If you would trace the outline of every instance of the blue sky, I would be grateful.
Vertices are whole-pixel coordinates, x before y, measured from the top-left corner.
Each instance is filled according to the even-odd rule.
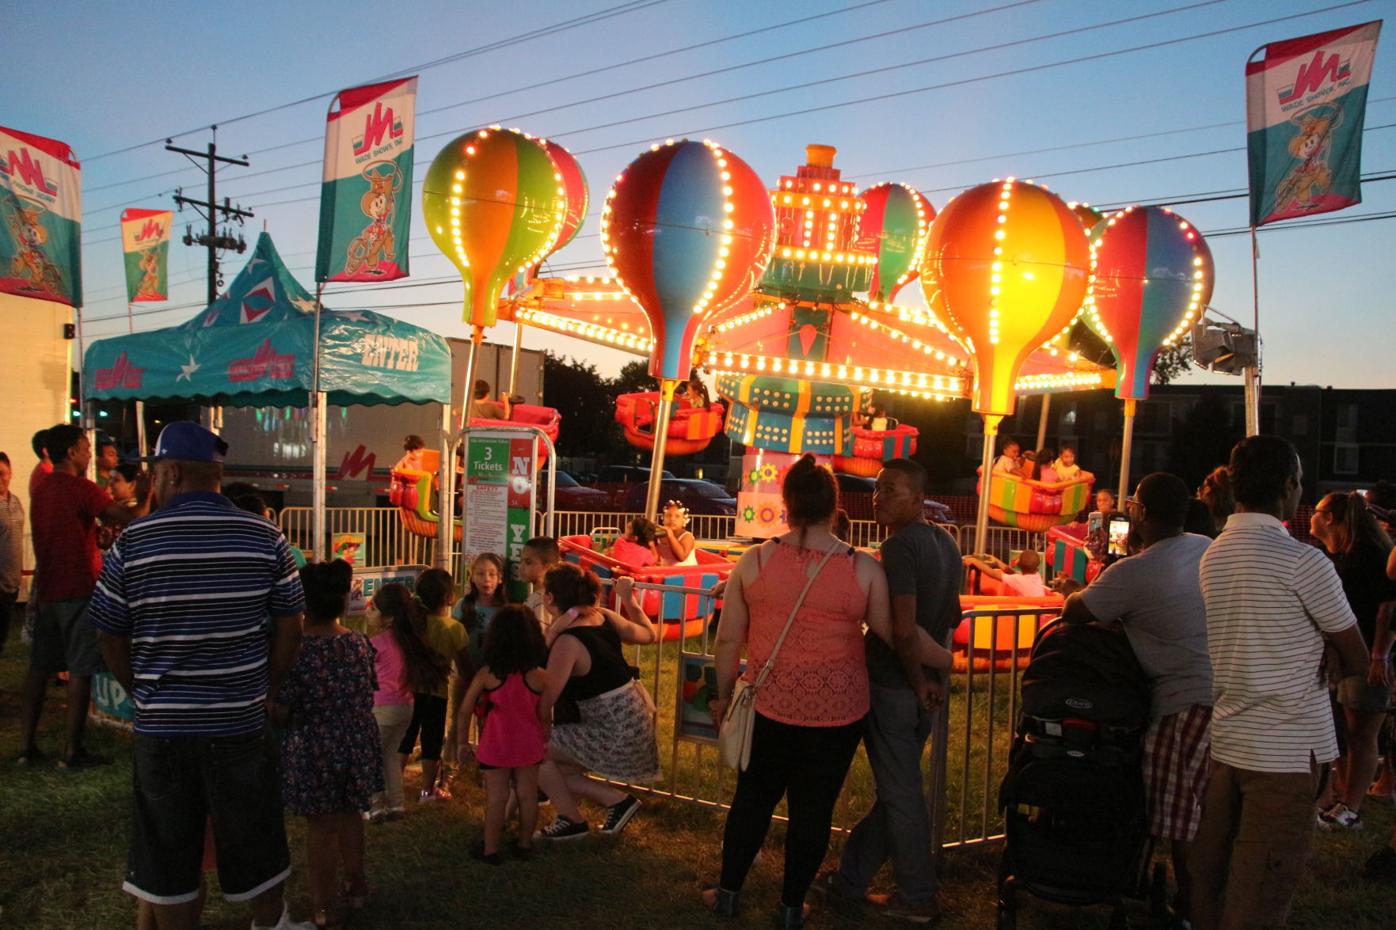
[[[808,141],[838,145],[837,165],[863,186],[888,179],[914,184],[938,207],[956,190],[998,176],[1040,177],[1065,197],[1104,205],[1244,188],[1245,154],[1245,145],[1243,65],[1258,44],[1385,17],[1394,12],[1391,0],[1349,4],[1287,0],[982,0],[805,0],[641,0],[623,14],[420,70],[417,131],[419,140],[417,176],[453,133],[498,122],[556,138],[579,155],[597,206],[615,174],[653,140],[690,134],[713,137],[742,156],[770,183],[799,164]],[[201,149],[217,121],[220,152],[251,155],[251,168],[223,168],[218,192],[256,210],[246,235],[266,227],[303,283],[312,284],[324,115],[333,91],[615,7],[621,0],[379,3],[327,2],[208,4],[148,1],[137,15],[118,3],[13,4],[0,39],[7,72],[3,124],[67,141],[84,162],[84,261],[88,332],[98,337],[127,331],[117,218],[124,207],[167,207],[176,184],[202,196],[202,174],[156,143],[109,157],[93,157],[177,133],[176,143]],[[1390,388],[1396,219],[1261,233],[1261,309],[1268,381]],[[421,286],[327,295],[328,307],[370,307],[462,337],[459,280],[427,284],[454,271],[426,237],[415,201],[411,282]],[[1372,81],[1363,172],[1396,170],[1396,128],[1375,128],[1396,122],[1396,51],[1380,48]],[[204,292],[204,251],[171,245],[171,307],[138,305],[140,329],[171,325],[193,316]],[[1250,240],[1235,235],[1208,237],[1218,265],[1214,307],[1246,322],[1251,318]],[[1237,229],[1246,223],[1246,200],[1240,198],[1177,208],[1204,231]],[[594,215],[553,264],[568,271],[601,270]],[[592,359],[612,373],[626,356],[532,331],[524,343]],[[1302,18],[1074,64],[1039,66],[1304,13]],[[1363,202],[1334,218],[1396,210],[1396,180],[1367,184]],[[891,35],[643,90],[637,88],[884,32]],[[836,14],[683,52],[677,49],[836,10]],[[795,115],[793,111],[887,94],[898,96]],[[237,117],[319,94],[315,100],[244,120]],[[229,280],[245,258],[232,254],[224,265]],[[809,85],[878,67],[882,73]],[[507,342],[511,329],[502,324],[488,338]],[[174,232],[199,221],[186,209]],[[717,102],[786,87],[791,89],[734,102]],[[532,91],[518,88],[557,78],[567,79]],[[1138,21],[1090,29],[1129,16]],[[431,115],[422,111],[475,100]]]

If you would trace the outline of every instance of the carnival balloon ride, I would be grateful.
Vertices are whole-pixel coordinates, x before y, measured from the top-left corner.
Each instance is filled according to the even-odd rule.
[[[556,440],[561,419],[555,409],[517,404],[508,420],[469,417],[476,359],[485,329],[495,324],[502,290],[519,273],[533,267],[577,233],[588,201],[585,179],[575,159],[560,146],[516,130],[491,127],[469,131],[448,142],[430,164],[422,189],[423,214],[431,239],[460,272],[464,289],[464,319],[473,327],[462,387],[458,426],[529,425]],[[414,533],[429,530],[446,539],[447,533],[429,507],[430,477],[424,472],[394,473],[391,495],[412,504],[401,506],[404,522]],[[454,475],[454,462],[442,463],[438,481],[444,496],[449,497]],[[453,535],[461,537],[458,520]]]
[[[708,316],[692,343],[693,359],[717,377],[717,392],[728,404],[725,429],[729,438],[748,447],[738,499],[737,535],[768,536],[782,529],[779,481],[790,461],[806,450],[825,457],[836,468],[862,474],[874,474],[883,459],[916,452],[915,428],[888,422],[883,429],[855,418],[865,391],[947,399],[970,394],[973,354],[936,311],[892,304],[871,294],[890,295],[920,274],[926,287],[923,253],[933,226],[934,208],[900,184],[877,185],[860,195],[833,165],[833,146],[807,146],[807,162],[768,193],[776,218],[776,242],[768,267],[747,295]],[[519,322],[657,359],[652,322],[614,278],[537,278],[511,300],[509,314]],[[1044,338],[1029,351],[1009,389],[1027,393],[1101,386],[1109,375]]]
[[[1199,230],[1164,206],[1132,207],[1116,213],[1094,226],[1091,243],[1095,274],[1083,314],[1086,322],[1111,348],[1117,367],[1116,395],[1125,402],[1118,498],[1122,502],[1129,492],[1129,465],[1136,403],[1148,397],[1151,370],[1160,351],[1181,339],[1201,315],[1210,298],[1214,280],[1214,265],[1210,250]]]

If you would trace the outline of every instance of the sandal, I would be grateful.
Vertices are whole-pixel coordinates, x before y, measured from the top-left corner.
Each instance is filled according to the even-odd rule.
[[[719,918],[732,919],[738,917],[739,907],[739,891],[729,891],[718,886],[711,886],[704,889],[701,894],[701,900],[704,906]]]

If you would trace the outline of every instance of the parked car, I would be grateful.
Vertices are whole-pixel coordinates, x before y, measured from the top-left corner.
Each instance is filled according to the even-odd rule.
[[[588,487],[581,484],[567,472],[559,470],[556,474],[555,489],[555,509],[562,511],[603,511],[609,509],[612,497],[604,491],[593,487]]]
[[[840,504],[852,520],[874,520],[872,498],[876,483],[873,478],[842,473],[836,473],[840,494]],[[952,513],[950,508],[941,502],[926,498],[923,502],[923,511],[926,519],[931,522],[944,523],[952,522]]]
[[[594,488],[606,494],[609,502],[608,509],[619,512],[628,510],[627,503],[634,487],[647,487],[651,470],[647,467],[609,465],[603,467],[598,474],[594,483]],[[663,470],[660,475],[664,481],[676,480],[674,475],[667,470]],[[641,507],[636,509],[643,509],[644,494],[642,490],[640,494]]]
[[[661,482],[660,506],[670,500],[677,500],[687,508],[690,514],[734,516],[736,512],[736,500],[725,488],[712,482],[700,479],[682,479],[665,477]],[[627,512],[640,512],[644,510],[648,486],[646,482],[629,485],[625,493],[623,510]]]

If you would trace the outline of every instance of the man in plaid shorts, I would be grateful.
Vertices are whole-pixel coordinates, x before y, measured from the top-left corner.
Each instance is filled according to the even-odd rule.
[[[1151,721],[1143,745],[1143,765],[1149,830],[1157,840],[1170,840],[1178,889],[1174,912],[1184,920],[1190,912],[1187,852],[1200,824],[1200,804],[1207,780],[1212,693],[1212,671],[1208,651],[1205,607],[1199,581],[1199,566],[1210,539],[1183,531],[1190,496],[1184,481],[1169,473],[1152,473],[1141,480],[1133,496],[1125,501],[1125,508],[1144,550],[1107,568],[1089,587],[1069,597],[1062,613],[1066,622],[1121,621],[1132,648],[1151,682]]]

